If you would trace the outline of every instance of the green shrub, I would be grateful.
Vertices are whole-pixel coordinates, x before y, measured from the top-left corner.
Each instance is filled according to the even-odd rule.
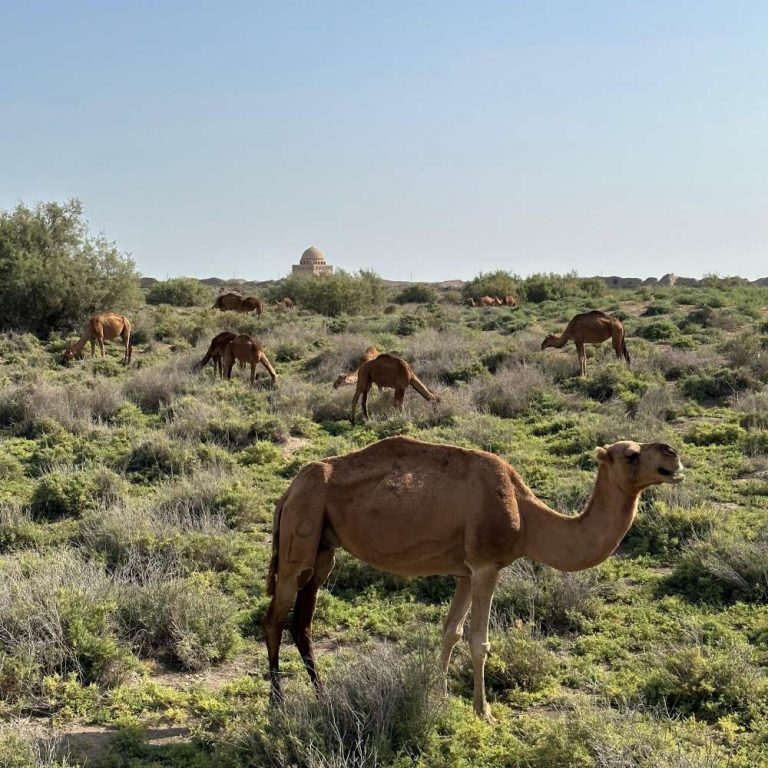
[[[717,445],[731,445],[739,443],[746,435],[745,430],[737,424],[722,423],[718,424],[701,423],[695,425],[688,432],[685,438],[687,442],[700,446]]]
[[[636,335],[651,341],[656,341],[672,339],[677,335],[678,331],[677,326],[668,318],[664,318],[639,326],[636,331]]]
[[[655,316],[671,314],[673,310],[671,304],[667,302],[652,302],[641,315],[645,317],[653,317]]]
[[[509,294],[517,295],[518,289],[518,279],[510,273],[504,270],[498,270],[490,273],[481,273],[463,286],[462,293],[464,300],[471,298],[478,298],[485,295],[503,297]]]
[[[160,437],[150,437],[136,444],[129,453],[124,471],[146,482],[154,482],[160,479],[183,474],[192,470],[198,464],[198,459],[189,448],[183,446]]]
[[[121,494],[123,489],[121,479],[110,470],[64,472],[55,471],[43,476],[38,482],[33,493],[31,503],[31,511],[34,517],[47,520],[54,520],[64,517],[80,517],[84,512],[97,508],[100,504],[114,502]]]
[[[385,300],[386,290],[384,283],[375,273],[362,270],[355,275],[340,271],[334,274],[317,277],[310,277],[302,275],[291,275],[271,290],[275,298],[287,296],[293,299],[300,308],[306,308],[330,317],[334,317],[345,314],[358,314],[379,309]]]
[[[427,324],[426,319],[419,315],[407,313],[400,316],[395,328],[395,332],[400,336],[410,336],[425,328]]]
[[[399,304],[416,303],[427,304],[436,302],[438,298],[438,294],[436,290],[429,285],[421,284],[413,284],[405,288],[398,294],[394,297],[393,301]]]
[[[140,300],[139,283],[133,262],[104,237],[90,235],[80,201],[72,200],[65,204],[41,203],[33,208],[20,204],[12,211],[0,211],[0,329],[31,330],[46,337],[52,330],[77,328],[92,314],[98,311],[135,305]]]
[[[681,380],[680,386],[684,395],[696,400],[703,401],[731,396],[753,387],[753,381],[742,371],[725,368],[717,369],[710,368],[687,376]]]
[[[655,668],[644,686],[644,696],[651,704],[661,704],[674,713],[684,717],[692,715],[712,723],[723,717],[731,717],[735,715],[744,723],[748,721],[750,714],[767,691],[766,681],[752,661],[752,653],[747,645],[733,645],[726,647],[711,647],[695,642],[687,647],[673,647],[654,656]]]
[[[210,288],[197,280],[192,278],[178,277],[155,283],[148,291],[146,295],[146,302],[151,305],[166,304],[178,307],[209,306],[213,300],[213,293]]]
[[[633,374],[626,366],[619,364],[611,364],[596,371],[586,379],[580,380],[579,385],[589,397],[600,402],[605,402],[615,397],[622,397],[634,395],[642,395],[650,384]]]
[[[689,509],[669,505],[661,501],[642,504],[636,519],[623,541],[621,547],[622,551],[632,556],[647,555],[667,559],[680,553],[690,540],[709,534],[715,525],[715,517],[712,509],[708,507],[700,507]]]

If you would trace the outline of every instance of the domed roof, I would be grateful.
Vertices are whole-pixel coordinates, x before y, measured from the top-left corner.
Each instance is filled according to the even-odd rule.
[[[305,265],[324,265],[326,262],[324,255],[317,247],[312,246],[305,250],[300,260],[300,264]]]

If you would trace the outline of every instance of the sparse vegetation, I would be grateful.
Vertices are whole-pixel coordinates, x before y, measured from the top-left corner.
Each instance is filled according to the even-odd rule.
[[[124,370],[116,346],[101,358],[59,366],[68,321],[0,338],[0,639],[0,766],[81,765],[80,756],[67,761],[16,724],[45,715],[61,726],[116,727],[100,760],[107,768],[293,766],[429,768],[453,765],[717,768],[765,763],[768,563],[768,378],[764,364],[768,289],[717,280],[708,287],[617,290],[573,276],[542,275],[521,279],[500,271],[465,286],[465,295],[514,293],[521,306],[483,310],[460,306],[461,296],[417,285],[398,293],[370,274],[309,281],[294,277],[256,291],[268,305],[262,318],[212,310],[206,302],[165,300],[136,312],[133,365]],[[286,698],[283,707],[267,709],[266,660],[261,635],[274,504],[302,466],[315,458],[348,452],[394,433],[492,451],[509,460],[538,495],[568,515],[582,508],[594,477],[594,446],[622,438],[668,442],[681,451],[688,480],[649,492],[617,553],[597,568],[570,574],[520,560],[503,572],[495,599],[487,680],[492,709],[501,726],[491,727],[473,718],[468,644],[459,643],[449,672],[447,700],[438,695],[439,628],[452,592],[452,578],[395,578],[342,554],[316,606],[316,641],[327,693],[314,697],[287,632],[283,657]],[[350,425],[352,387],[331,388],[339,373],[352,371],[369,345],[403,356],[441,401],[432,405],[411,392],[402,415],[388,408],[392,394],[373,391],[372,419]],[[589,349],[588,377],[581,379],[574,349],[539,350],[545,331],[594,306],[623,318],[633,366],[616,363],[609,345]],[[220,330],[251,332],[262,342],[279,375],[277,389],[252,388],[237,368],[230,383],[191,370]],[[153,744],[148,734],[159,727],[194,730],[174,743]],[[268,303],[287,295],[297,300],[297,311],[278,313]]]

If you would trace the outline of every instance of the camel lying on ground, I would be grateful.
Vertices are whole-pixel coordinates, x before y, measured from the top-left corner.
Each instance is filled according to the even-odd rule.
[[[255,310],[258,316],[262,316],[264,307],[263,302],[256,297],[250,296],[243,297],[239,294],[234,292],[229,292],[219,296],[216,300],[212,308],[227,311],[235,311],[247,313]]]
[[[358,380],[358,375],[360,367],[367,361],[374,359],[380,355],[380,353],[376,347],[372,346],[367,348],[360,360],[358,367],[355,371],[339,374],[333,385],[334,389],[337,389],[342,386],[356,384]]]
[[[362,396],[362,409],[364,417],[368,418],[367,400],[370,389],[374,383],[380,388],[391,388],[395,390],[394,402],[397,409],[402,410],[405,394],[408,387],[412,387],[428,401],[439,401],[439,397],[428,390],[418,378],[409,364],[403,359],[387,354],[380,354],[375,358],[363,363],[359,368],[357,374],[357,385],[352,404],[351,422],[355,422],[355,412],[358,399]]]
[[[131,324],[128,318],[123,315],[111,312],[103,312],[91,317],[82,336],[63,353],[62,363],[66,363],[76,357],[81,357],[86,343],[90,342],[91,354],[95,357],[95,346],[98,341],[101,357],[105,357],[104,340],[111,341],[121,337],[124,348],[123,363],[127,365],[130,361],[132,356],[131,331]]]
[[[623,324],[617,319],[598,309],[588,312],[576,315],[571,319],[563,333],[559,336],[552,334],[547,335],[541,346],[542,350],[549,347],[562,348],[572,339],[575,343],[580,364],[581,375],[586,377],[586,358],[585,343],[600,344],[611,337],[617,359],[623,357],[629,367],[631,359],[625,342]]]
[[[290,609],[294,608],[291,632],[313,684],[319,688],[311,631],[318,591],[332,570],[337,546],[380,570],[402,575],[455,575],[457,587],[443,626],[441,665],[445,677],[454,645],[461,639],[466,616],[471,606],[471,650],[474,672],[474,711],[490,718],[484,687],[484,664],[489,651],[488,632],[489,611],[500,570],[522,556],[564,571],[576,571],[596,566],[613,552],[633,523],[640,493],[651,485],[682,482],[682,465],[675,451],[666,444],[623,441],[597,449],[598,471],[594,490],[583,512],[577,516],[560,515],[538,499],[511,466],[496,455],[482,451],[425,443],[406,437],[392,437],[347,455],[311,462],[301,470],[277,504],[274,515],[272,553],[266,589],[272,598],[264,622],[273,700],[280,700],[279,653],[283,627]]]
[[[257,363],[261,363],[270,375],[273,387],[276,382],[277,375],[260,344],[250,336],[242,334],[237,336],[227,343],[224,352],[224,367],[227,380],[231,379],[232,369],[236,360],[246,364],[250,364],[250,382],[253,387],[255,380],[255,370]]]
[[[214,380],[217,373],[223,378],[223,360],[227,344],[237,337],[236,333],[228,331],[224,331],[213,338],[205,355],[194,367],[194,371],[199,371],[207,365],[210,360],[213,360]],[[241,362],[241,368],[245,364]]]

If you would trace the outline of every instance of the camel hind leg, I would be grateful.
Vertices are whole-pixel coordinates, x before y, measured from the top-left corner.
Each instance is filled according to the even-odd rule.
[[[318,592],[327,579],[335,563],[335,552],[334,548],[320,549],[316,562],[312,579],[298,592],[290,630],[313,686],[319,690],[322,686],[316,667],[312,634],[312,622],[316,606]]]
[[[575,342],[578,356],[580,366],[581,377],[586,377],[586,354],[585,343],[578,341]]]
[[[326,580],[333,559],[324,560],[319,557],[320,541],[324,524],[325,502],[323,490],[325,483],[324,467],[319,464],[309,464],[295,479],[283,503],[277,531],[278,546],[274,592],[264,620],[265,639],[268,653],[272,701],[279,700],[281,696],[279,673],[279,654],[283,628],[290,610],[296,603],[298,616],[294,625],[306,665],[314,663],[309,632],[318,587],[311,586],[315,581]],[[309,587],[299,601],[299,593]]]
[[[460,577],[457,582],[456,589],[444,623],[441,656],[441,667],[443,674],[443,678],[446,694],[447,692],[447,678],[451,655],[456,644],[461,638],[464,625],[471,601],[471,580],[466,577]]]
[[[630,356],[626,344],[623,328],[613,328],[612,337],[612,343],[617,359],[621,360],[622,356],[624,358],[628,367],[630,366]]]

